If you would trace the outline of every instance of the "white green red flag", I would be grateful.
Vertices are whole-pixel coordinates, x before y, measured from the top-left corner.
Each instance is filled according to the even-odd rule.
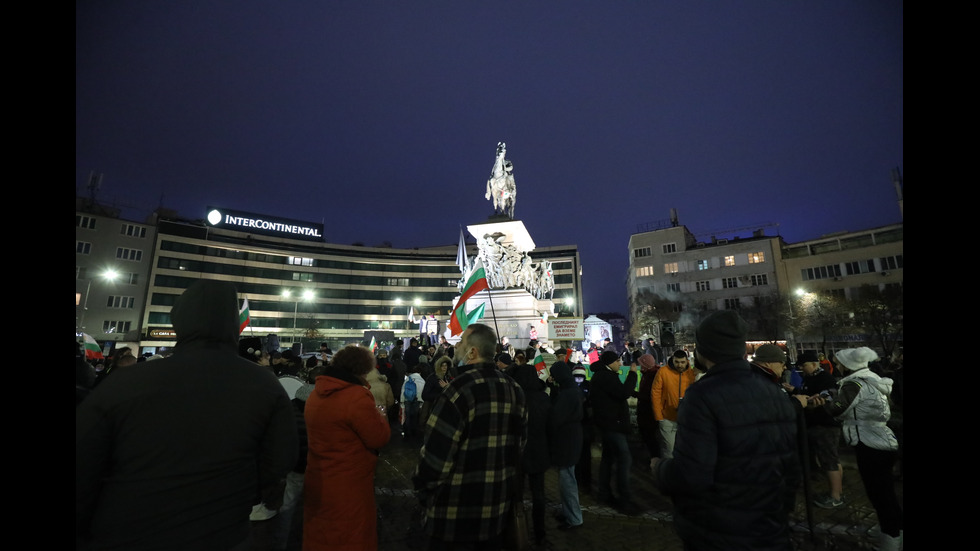
[[[239,333],[241,334],[248,325],[250,321],[250,313],[247,298],[243,298],[243,303],[241,307],[239,319],[240,327]]]
[[[451,331],[451,335],[454,336],[461,334],[469,324],[482,317],[485,304],[482,304],[469,314],[466,313],[465,306],[466,301],[481,291],[490,289],[486,276],[485,269],[481,260],[476,257],[473,267],[468,276],[461,295],[457,302],[456,307],[451,314],[449,326]]]
[[[368,346],[368,347],[374,354],[377,350],[377,345],[375,336],[372,336],[371,340]]]
[[[85,356],[87,360],[104,359],[104,357],[101,348],[95,340],[88,334],[83,333],[83,345],[84,343]]]
[[[546,368],[546,363],[544,358],[539,348],[532,362],[539,376]]]

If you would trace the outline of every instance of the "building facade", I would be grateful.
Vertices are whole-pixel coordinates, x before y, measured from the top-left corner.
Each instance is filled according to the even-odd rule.
[[[91,223],[76,212],[77,273],[93,277],[102,261],[95,261],[97,251],[109,256],[120,254],[141,266],[143,271],[131,279],[141,291],[126,294],[126,338],[143,352],[174,345],[176,340],[169,313],[178,296],[196,279],[215,279],[234,282],[242,299],[247,299],[251,321],[243,336],[277,336],[284,347],[294,342],[329,342],[333,348],[363,339],[366,331],[385,331],[399,338],[420,335],[424,315],[426,332],[431,331],[433,317],[442,335],[457,291],[460,271],[456,263],[457,245],[407,249],[328,244],[316,235],[318,228],[269,217],[234,216],[223,210],[224,221],[211,210],[208,221],[161,220],[154,225],[138,225],[146,229],[139,238],[123,234],[97,246],[100,238],[96,232],[115,224],[115,232],[128,223],[103,216]],[[555,281],[554,302],[559,316],[582,317],[581,264],[576,246],[537,247],[533,252],[535,260],[551,260]],[[93,279],[85,325],[90,327],[96,318],[92,303],[106,304],[119,294]],[[89,279],[76,278],[76,297],[87,295],[79,286],[87,286]],[[105,333],[90,333],[100,342],[107,340]],[[476,245],[470,245],[469,256],[476,255]],[[236,225],[225,223],[232,216]]]
[[[100,342],[132,342],[138,340],[141,316],[146,299],[146,292],[156,230],[154,225],[120,219],[118,210],[98,205],[87,199],[76,197],[76,333],[87,333]]]

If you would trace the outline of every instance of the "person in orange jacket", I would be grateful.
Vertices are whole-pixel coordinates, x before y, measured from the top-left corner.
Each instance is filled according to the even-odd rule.
[[[662,446],[661,458],[666,459],[672,457],[677,426],[677,411],[687,389],[695,380],[695,374],[690,365],[690,361],[686,351],[678,350],[668,359],[667,366],[658,370],[651,388],[651,394],[654,416],[658,423]]]

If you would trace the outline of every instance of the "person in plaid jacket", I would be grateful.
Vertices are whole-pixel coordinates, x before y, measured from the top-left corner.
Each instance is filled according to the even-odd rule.
[[[519,460],[526,440],[527,411],[524,392],[513,379],[496,369],[492,361],[497,341],[496,333],[486,325],[471,323],[463,333],[456,350],[456,358],[459,362],[458,375],[443,391],[433,405],[428,422],[419,464],[413,477],[416,493],[424,511],[424,528],[430,539],[429,550],[448,549],[462,543],[477,549],[499,549],[505,519],[515,498],[520,498]]]

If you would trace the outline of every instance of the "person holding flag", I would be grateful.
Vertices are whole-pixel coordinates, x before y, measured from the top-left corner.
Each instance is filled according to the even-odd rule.
[[[482,304],[467,315],[465,308],[465,302],[484,289],[489,292],[489,287],[484,266],[481,260],[477,258],[465,282],[462,293],[450,315],[449,327],[452,336],[460,335],[470,324],[475,322],[483,316],[485,304]]]

